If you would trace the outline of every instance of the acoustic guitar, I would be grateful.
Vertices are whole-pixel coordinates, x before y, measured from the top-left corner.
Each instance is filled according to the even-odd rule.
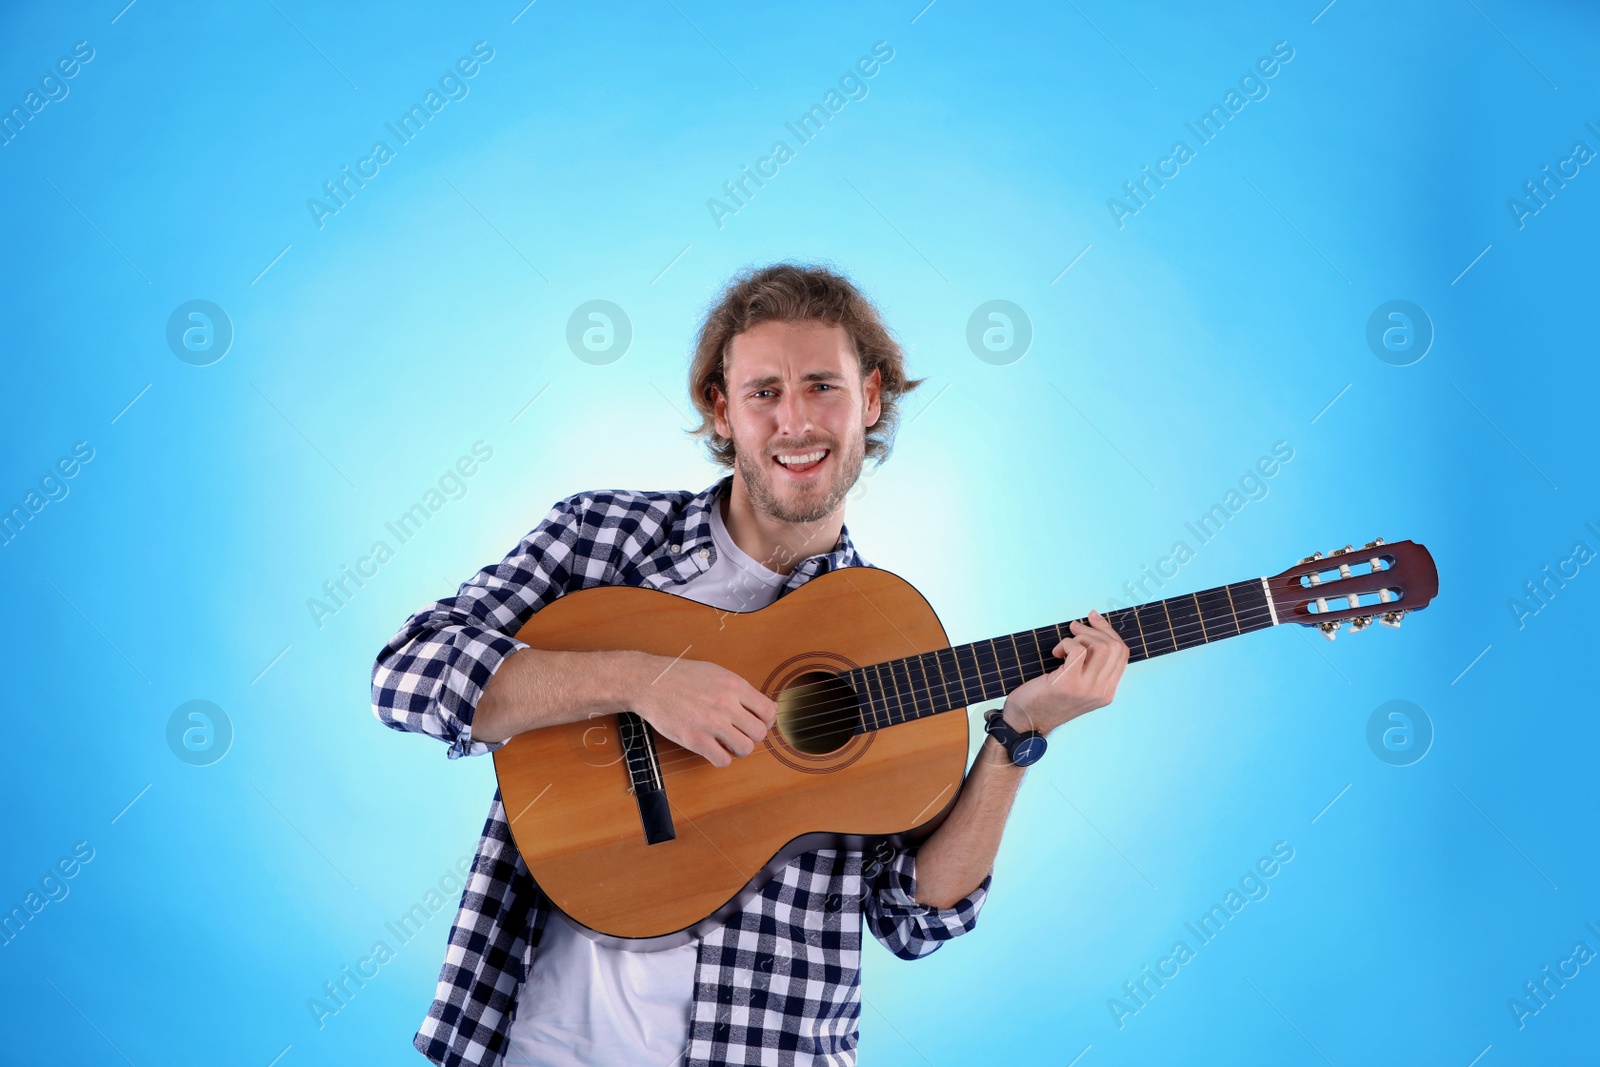
[[[742,676],[780,706],[776,723],[752,754],[721,769],[655,731],[633,711],[520,733],[494,753],[496,774],[517,847],[537,884],[555,906],[601,943],[632,949],[661,948],[701,936],[744,905],[791,857],[813,848],[870,848],[881,839],[901,847],[923,840],[941,823],[955,801],[969,758],[967,706],[994,700],[1062,663],[1049,651],[1071,632],[1066,622],[952,647],[933,609],[910,583],[883,569],[852,566],[822,574],[759,611],[732,614],[664,591],[624,586],[594,587],[564,595],[534,614],[516,636],[535,649],[584,651],[629,649],[714,662]],[[1287,623],[1314,626],[1331,640],[1342,626],[1398,625],[1405,614],[1426,607],[1437,593],[1437,569],[1424,545],[1378,541],[1308,557],[1283,572],[1105,614],[1137,662]]]

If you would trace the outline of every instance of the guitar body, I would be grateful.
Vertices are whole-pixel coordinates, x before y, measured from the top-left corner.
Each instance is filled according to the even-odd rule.
[[[948,647],[935,611],[909,583],[885,570],[855,566],[823,574],[757,612],[729,613],[660,590],[607,585],[566,594],[534,614],[516,636],[535,649],[576,651],[627,650],[710,661],[733,671],[776,701],[781,691],[814,682],[835,687],[808,707],[781,704],[779,722],[752,754],[723,769],[651,730],[675,837],[648,844],[617,714],[526,732],[512,739],[493,756],[502,797],[518,849],[538,886],[560,910],[604,943],[630,948],[661,948],[703,934],[742,906],[794,855],[819,847],[862,848],[880,836],[902,845],[925,838],[945,817],[963,781],[968,757],[967,716],[941,713],[880,729],[851,732],[855,703],[829,678],[837,672]]]

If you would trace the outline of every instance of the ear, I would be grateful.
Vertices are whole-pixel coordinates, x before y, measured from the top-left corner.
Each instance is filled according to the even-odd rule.
[[[728,404],[726,394],[716,386],[709,386],[712,398],[713,413],[713,422],[717,435],[726,440],[731,440],[733,436],[726,416]]]
[[[881,413],[881,374],[879,368],[875,367],[866,377],[863,381],[865,404],[865,428],[869,429],[878,423]]]

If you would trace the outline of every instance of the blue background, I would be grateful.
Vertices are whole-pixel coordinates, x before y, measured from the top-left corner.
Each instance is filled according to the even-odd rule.
[[[307,1005],[474,846],[494,783],[490,761],[446,761],[443,745],[382,729],[369,712],[370,661],[408,614],[503,556],[561,495],[596,487],[703,488],[719,474],[686,439],[685,361],[700,314],[737,268],[784,258],[831,260],[876,299],[927,383],[909,398],[895,455],[853,491],[846,521],[865,557],[917,584],[959,642],[1102,610],[1181,538],[1195,549],[1168,594],[1279,571],[1303,555],[1377,537],[1423,541],[1438,560],[1443,590],[1425,614],[1333,642],[1287,628],[1131,668],[1113,705],[1064,728],[1022,787],[978,929],[924,961],[903,964],[866,939],[863,1063],[1545,1063],[1567,1060],[1600,1037],[1600,967],[1586,965],[1535,1015],[1507,1005],[1581,941],[1600,951],[1593,683],[1581,676],[1600,579],[1583,566],[1540,605],[1523,587],[1600,537],[1591,418],[1599,172],[1587,165],[1521,223],[1508,202],[1581,141],[1600,150],[1596,12],[1576,3],[1110,5],[1099,0],[1005,9],[950,1],[775,9],[706,2],[319,7],[294,0],[187,6],[115,2],[6,11],[0,36],[0,104],[10,110],[81,40],[94,56],[0,147],[6,342],[0,507],[19,507],[78,441],[94,452],[0,550],[9,686],[0,907],[17,908],[79,841],[94,854],[0,951],[8,1063],[420,1063],[408,1042],[431,999],[455,900],[321,1028]],[[307,606],[480,440],[494,456],[331,617]],[[494,57],[333,216],[307,207],[481,40]],[[168,319],[191,299],[220,305],[235,335],[221,360],[196,367],[167,344]],[[1433,341],[1421,361],[1398,367],[1367,344],[1368,318],[1391,299],[1418,304]],[[1422,708],[1434,737],[1420,761],[1395,767],[1367,742],[1368,719],[1391,699]],[[565,338],[573,309],[596,298],[621,306],[634,334],[621,359],[578,359]],[[221,760],[195,767],[167,739],[175,708],[194,699],[220,706],[233,735]],[[1186,930],[1280,841],[1294,856],[1209,945]],[[1185,531],[1279,441],[1294,457],[1203,547]],[[894,54],[807,144],[785,130],[880,41]],[[1208,145],[1187,130],[1280,41],[1294,54]],[[979,359],[967,320],[991,299],[1021,307],[1033,339]],[[794,157],[720,225],[706,202],[782,138]],[[1195,156],[1120,225],[1108,202],[1183,139]],[[1196,956],[1143,1004],[1122,991],[1182,938]]]

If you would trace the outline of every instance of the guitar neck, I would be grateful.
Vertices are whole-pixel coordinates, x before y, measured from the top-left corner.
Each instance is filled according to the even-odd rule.
[[[861,699],[862,729],[873,730],[1002,697],[1027,681],[1057,667],[1063,662],[1050,651],[1071,632],[1069,621],[858,668],[843,673]],[[1267,628],[1279,622],[1265,579],[1258,578],[1106,613],[1105,618],[1130,649],[1131,663]]]

